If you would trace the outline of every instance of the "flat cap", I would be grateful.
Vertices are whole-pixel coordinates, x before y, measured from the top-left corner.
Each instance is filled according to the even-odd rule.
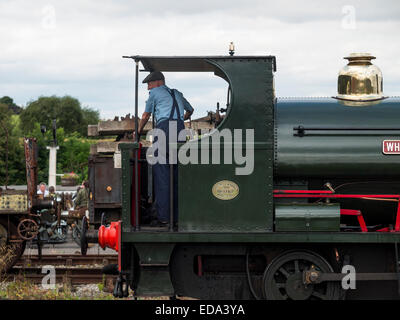
[[[147,83],[153,81],[161,80],[165,80],[165,78],[162,72],[158,71],[153,71],[155,72],[151,72],[142,82],[143,83]]]

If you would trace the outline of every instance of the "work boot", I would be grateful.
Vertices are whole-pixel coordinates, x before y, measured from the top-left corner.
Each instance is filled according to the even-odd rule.
[[[169,223],[167,222],[161,221],[157,219],[155,220],[153,220],[150,224],[151,227],[156,227],[169,228]]]

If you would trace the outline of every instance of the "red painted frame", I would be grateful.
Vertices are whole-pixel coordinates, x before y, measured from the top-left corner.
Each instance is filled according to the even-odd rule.
[[[340,214],[343,215],[348,215],[357,216],[358,221],[362,232],[368,232],[368,230],[364,219],[360,210],[342,209],[340,209]]]
[[[391,199],[397,199],[398,204],[397,208],[395,226],[394,230],[390,230],[387,228],[380,229],[379,232],[400,232],[400,195],[392,194],[335,194],[331,191],[325,190],[274,190],[274,198],[328,198],[339,199],[343,198],[358,199],[368,198]],[[367,232],[365,222],[361,213],[361,211],[357,210],[341,209],[341,214],[346,215],[356,215],[359,221],[362,232]],[[363,220],[364,226],[361,226],[361,219]],[[360,212],[357,214],[354,212]]]

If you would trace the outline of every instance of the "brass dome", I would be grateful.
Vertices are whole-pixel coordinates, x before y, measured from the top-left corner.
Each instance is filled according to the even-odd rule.
[[[338,95],[336,98],[343,100],[358,101],[371,101],[383,99],[383,79],[381,70],[376,66],[371,63],[371,60],[376,58],[368,53],[353,53],[348,56],[343,58],[349,61],[347,65],[342,68],[339,72],[338,83]]]

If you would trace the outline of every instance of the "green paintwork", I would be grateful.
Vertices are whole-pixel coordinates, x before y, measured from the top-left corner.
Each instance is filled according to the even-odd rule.
[[[233,164],[179,164],[179,231],[204,232],[202,231],[227,232],[272,231],[273,225],[273,202],[272,193],[273,169],[272,165],[273,153],[273,59],[224,59],[208,60],[209,63],[215,65],[229,82],[232,89],[231,104],[226,117],[218,128],[219,130],[228,129],[254,129],[255,148],[254,153],[254,172],[249,175],[235,175],[236,166],[233,159]],[[239,188],[239,195],[231,200],[220,200],[212,195],[212,186],[222,180],[229,180],[237,184]],[[212,152],[221,147],[218,143],[214,144],[210,139],[209,151],[211,156]],[[221,158],[224,151],[221,149]]]
[[[324,231],[329,232],[340,231],[340,206],[338,203],[327,204],[320,203],[316,204],[298,204],[294,205],[284,204],[275,204],[275,231],[279,232],[296,231],[315,231],[320,232]]]
[[[189,232],[131,232],[122,234],[123,241],[134,243],[151,243],[155,246],[161,243],[234,243],[238,244],[243,243],[314,243],[390,243],[400,242],[400,233],[368,232],[369,233],[353,232],[273,232],[229,233],[219,233],[203,232],[199,233]]]
[[[140,281],[138,287],[135,292],[135,295],[140,296],[174,296],[174,290],[171,282],[170,277],[169,269],[167,268],[164,270],[147,270],[144,268],[142,268],[141,271]]]
[[[135,157],[133,151],[139,147],[139,144],[135,142],[136,143],[122,143],[118,145],[121,151],[121,163],[122,175],[121,179],[122,187],[122,215],[121,217],[124,222],[122,225],[123,231],[131,231],[131,190],[132,182],[134,185],[134,181],[132,181],[132,176],[133,170],[129,160]]]
[[[149,244],[139,244],[135,245],[135,246],[140,258],[140,265],[144,266],[149,265],[149,266],[154,265],[168,265],[169,261],[174,245],[167,243],[165,244],[160,244],[156,246]]]
[[[314,131],[312,136],[297,137],[293,135],[293,128],[300,125],[304,127],[365,128],[400,128],[399,120],[400,116],[400,98],[389,98],[377,103],[365,103],[365,106],[348,106],[335,99],[328,99],[278,100],[276,107],[276,138],[275,168],[276,178],[288,177],[292,178],[299,177],[345,178],[368,177],[395,177],[400,175],[400,155],[383,155],[382,150],[382,141],[386,139],[400,139],[400,130],[394,131],[350,131],[330,132]]]
[[[136,294],[141,296],[162,295],[172,296],[174,292],[170,278],[169,265],[170,256],[174,247],[174,244],[169,243],[153,245],[152,243],[148,244],[136,244],[135,247],[140,258],[140,279]]]

